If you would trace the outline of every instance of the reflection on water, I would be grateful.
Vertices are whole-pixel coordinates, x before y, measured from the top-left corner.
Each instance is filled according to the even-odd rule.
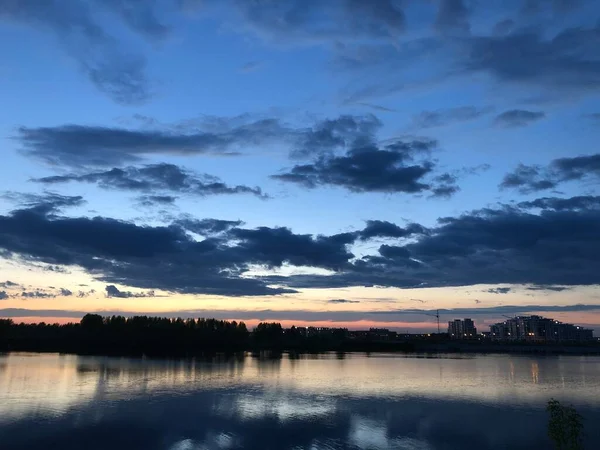
[[[521,448],[547,448],[544,403],[552,397],[575,404],[591,421],[600,419],[600,358],[588,357],[455,356],[424,357],[381,354],[361,355],[287,356],[263,359],[246,356],[212,360],[154,360],[74,356],[69,355],[8,354],[0,357],[0,448],[34,448],[45,442],[46,448],[183,449],[283,448],[432,449],[462,449],[467,447],[480,449]],[[600,448],[600,432],[590,428],[586,437]]]
[[[532,381],[535,385],[539,383],[539,366],[538,362],[532,360],[531,365],[531,371]]]

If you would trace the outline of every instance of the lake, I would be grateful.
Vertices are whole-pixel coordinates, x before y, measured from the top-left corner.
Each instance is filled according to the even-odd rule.
[[[487,355],[444,355],[358,354],[265,358],[246,356],[208,360],[157,360],[79,356],[71,355],[14,353],[0,356],[0,449],[163,449],[167,450],[226,449],[382,449],[437,450],[548,449],[546,403],[551,397],[575,406],[585,419],[587,449],[600,449],[600,357]]]

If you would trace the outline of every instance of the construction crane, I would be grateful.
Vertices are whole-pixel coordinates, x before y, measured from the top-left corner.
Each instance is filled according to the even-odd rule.
[[[436,317],[437,321],[438,334],[440,334],[440,317],[439,310],[440,309],[436,310],[436,314],[429,313],[425,313],[423,314],[429,316],[433,317]]]

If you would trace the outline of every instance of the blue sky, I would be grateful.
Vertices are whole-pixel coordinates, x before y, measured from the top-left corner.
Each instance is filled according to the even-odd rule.
[[[600,7],[592,0],[436,1],[381,0],[281,1],[110,0],[0,2],[1,145],[3,150],[0,234],[0,269],[5,273],[0,313],[29,320],[71,318],[87,311],[144,312],[327,323],[358,327],[376,323],[398,328],[431,329],[430,309],[444,308],[447,318],[470,312],[482,326],[502,317],[508,306],[516,313],[540,312],[600,328],[598,233],[600,226],[600,157],[598,153],[600,70]]]

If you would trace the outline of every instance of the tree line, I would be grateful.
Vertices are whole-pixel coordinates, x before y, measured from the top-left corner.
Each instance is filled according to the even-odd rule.
[[[261,323],[251,332],[244,322],[210,319],[177,319],[143,316],[126,317],[120,316],[103,317],[97,314],[86,314],[79,323],[59,324],[38,323],[34,324],[18,324],[9,319],[0,319],[0,351],[37,351],[90,354],[138,356],[190,356],[208,354],[217,352],[266,351],[276,352],[295,351],[299,352],[404,350],[411,351],[410,345],[394,343],[360,342],[350,340],[346,330],[334,329],[328,332],[309,335],[301,329],[294,327],[284,330],[280,323]]]

